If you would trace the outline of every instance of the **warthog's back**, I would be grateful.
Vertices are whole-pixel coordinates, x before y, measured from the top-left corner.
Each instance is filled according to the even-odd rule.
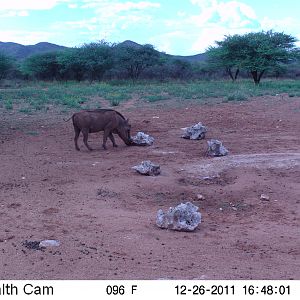
[[[112,109],[102,109],[98,108],[100,109],[88,110],[86,110],[84,111],[93,112],[103,113],[108,112],[114,112],[120,116],[121,118],[125,120],[125,117],[119,112]]]

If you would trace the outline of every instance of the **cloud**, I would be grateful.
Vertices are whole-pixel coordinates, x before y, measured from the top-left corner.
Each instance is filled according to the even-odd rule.
[[[83,12],[92,13],[93,17],[80,20],[63,22],[58,22],[54,24],[54,28],[83,29],[82,34],[86,34],[88,36],[99,39],[108,39],[112,36],[114,36],[114,41],[119,38],[123,39],[122,37],[122,32],[126,31],[130,32],[130,30],[135,31],[138,24],[142,24],[144,26],[151,26],[153,19],[152,15],[148,13],[148,10],[160,8],[160,3],[147,1],[133,2],[129,1],[125,2],[121,2],[117,0],[83,0],[80,5],[78,5]],[[84,33],[85,29],[89,32]]]
[[[300,22],[299,21],[292,18],[293,17],[288,17],[281,19],[276,19],[278,20],[272,19],[271,19],[268,17],[264,17],[261,22],[261,26],[266,30],[270,30],[271,29],[283,31],[288,27],[295,27],[295,28],[300,26]]]
[[[200,10],[200,14],[191,17],[191,21],[197,26],[204,26],[208,23],[216,23],[225,25],[232,28],[243,27],[248,24],[257,19],[256,13],[250,6],[240,2],[234,1],[224,2],[220,2],[216,0],[208,0],[204,1],[196,0],[191,0],[192,4],[199,6]]]
[[[39,0],[8,0],[10,1],[4,0],[0,0],[0,11],[15,10],[17,11],[22,10],[48,10],[53,8],[57,5],[64,2],[68,2],[71,0],[49,0],[45,1]]]
[[[155,46],[155,48],[161,51],[168,53],[173,53],[172,49],[173,49],[175,44],[179,41],[181,41],[181,43],[186,39],[191,37],[185,33],[187,32],[179,30],[175,30],[177,31],[168,32],[163,34],[153,36],[149,38],[149,42]]]
[[[24,10],[18,11],[1,11],[0,9],[0,17],[3,18],[16,17],[18,16],[23,17],[27,17],[29,15],[28,11]]]
[[[206,51],[209,46],[215,46],[215,41],[218,41],[223,40],[225,35],[244,34],[250,31],[246,28],[235,29],[225,28],[219,25],[215,25],[207,28],[204,28],[200,33],[194,36],[194,39],[190,44],[189,50],[195,53],[202,53]]]
[[[38,43],[42,41],[49,41],[53,38],[55,38],[55,33],[44,31],[38,31],[32,32],[34,31],[18,30],[1,30],[1,35],[0,40],[4,42],[9,42],[13,41],[16,43],[18,43],[26,45],[30,45]]]
[[[25,17],[29,16],[29,11],[34,10],[48,10],[52,9],[59,4],[62,3],[72,1],[70,0],[49,0],[45,1],[37,0],[8,0],[10,1],[4,0],[0,0],[0,17]]]
[[[68,7],[72,9],[78,8],[78,4],[72,3],[67,5],[69,6]]]
[[[122,3],[121,2],[112,0],[113,1],[101,0],[97,0],[99,1],[93,0],[83,0],[84,3],[87,3],[81,7],[84,8],[101,8],[101,9],[105,8],[108,13],[113,12],[117,13],[122,11],[137,10],[144,10],[150,8],[156,8],[160,7],[160,3],[150,2],[145,1],[137,2],[132,2],[130,1]]]
[[[172,19],[163,20],[164,27],[170,30],[170,33],[180,31],[186,33],[181,36],[177,36],[177,41],[172,34],[165,33],[162,37],[164,47],[173,52],[172,54],[177,54],[172,51],[180,39],[181,52],[187,55],[193,53],[199,53],[204,51],[217,40],[223,40],[225,35],[238,34],[242,34],[254,30],[260,30],[261,27],[254,10],[252,7],[241,2],[235,1],[231,1],[227,2],[218,0],[190,0],[190,3],[195,6],[192,13],[187,15],[182,12]],[[157,38],[156,41],[159,43]]]

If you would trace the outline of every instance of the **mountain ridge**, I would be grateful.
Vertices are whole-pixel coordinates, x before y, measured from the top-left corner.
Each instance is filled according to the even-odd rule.
[[[34,45],[24,45],[12,42],[0,42],[0,52],[13,57],[18,60],[23,60],[32,55],[41,53],[64,50],[70,47],[63,46],[46,42],[40,42]],[[159,51],[159,52],[175,59],[183,60],[191,62],[203,61],[206,60],[206,54],[202,53],[194,55],[185,56],[181,55],[175,55],[167,54],[163,52]],[[123,45],[131,47],[141,47],[142,45],[130,40],[126,40],[118,44]]]
[[[1,42],[0,40],[0,52],[13,57],[18,60],[22,60],[25,59],[30,56],[35,54],[62,50],[69,48],[67,47],[66,47],[46,42],[40,42],[34,45],[24,45],[12,42]]]

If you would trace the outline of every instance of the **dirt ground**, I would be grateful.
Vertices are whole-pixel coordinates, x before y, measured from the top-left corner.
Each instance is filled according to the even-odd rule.
[[[137,108],[129,103],[121,104],[117,109],[131,120],[133,136],[140,130],[155,137],[154,145],[147,147],[128,147],[117,137],[118,148],[114,148],[108,140],[108,152],[101,149],[102,133],[89,135],[89,143],[95,150],[89,153],[80,139],[81,152],[75,150],[73,140],[74,133],[71,122],[65,123],[61,114],[49,112],[45,115],[26,115],[1,111],[0,162],[0,279],[300,279],[300,238],[299,234],[300,214],[300,98],[290,98],[285,95],[256,98],[248,102],[195,105],[191,103],[174,107],[165,103]],[[165,210],[186,201],[190,201],[199,207],[203,221],[194,232],[182,232],[160,229],[155,224],[157,209]],[[200,122],[208,127],[206,140],[192,141],[181,138],[182,128]],[[131,168],[144,160],[150,160],[161,165],[162,174],[156,177],[142,176]],[[206,158],[207,139],[218,138],[231,153],[226,157]],[[39,250],[26,247],[25,241],[40,241],[45,239],[54,239],[60,242],[60,246]],[[269,195],[269,201],[260,199],[261,194]],[[200,193],[206,199],[197,199]]]

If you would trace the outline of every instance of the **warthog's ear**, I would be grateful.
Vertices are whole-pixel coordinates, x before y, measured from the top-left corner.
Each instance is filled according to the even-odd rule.
[[[125,121],[128,123],[129,123],[129,118]]]

